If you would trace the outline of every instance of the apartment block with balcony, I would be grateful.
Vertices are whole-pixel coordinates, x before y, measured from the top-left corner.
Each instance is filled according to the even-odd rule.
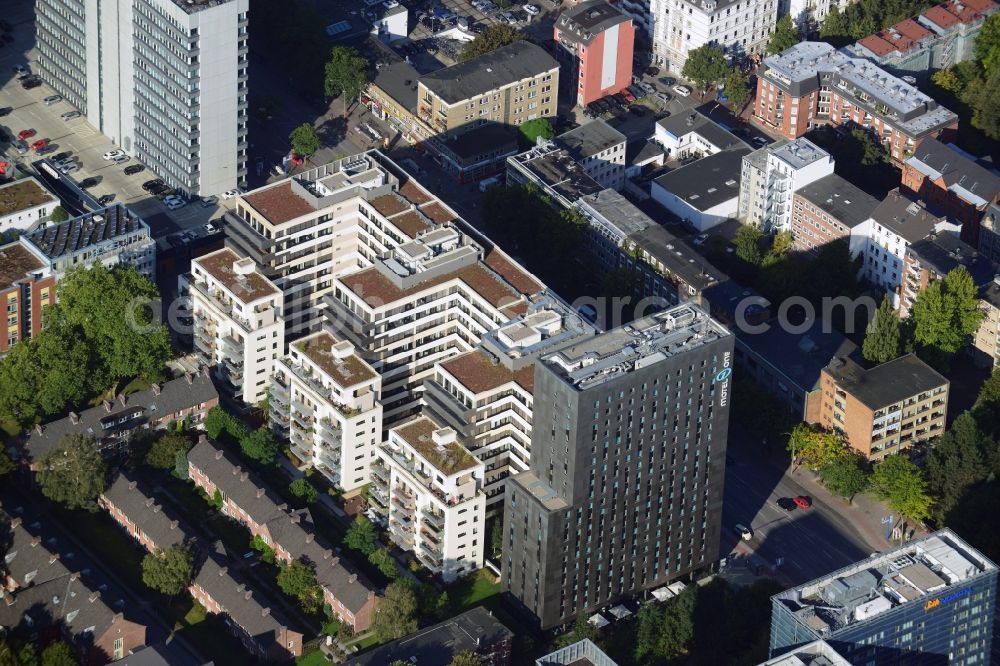
[[[908,83],[893,76],[868,60],[848,56],[826,43],[806,41],[764,59],[759,73],[753,120],[768,131],[789,139],[795,139],[817,126],[827,125],[863,128],[872,133],[884,146],[897,164],[904,162],[926,137],[947,138],[958,129],[957,115]]]
[[[765,170],[765,183],[763,229],[770,234],[790,230],[792,222],[792,199],[797,190],[825,176],[833,174],[834,168],[834,161],[831,155],[807,139],[801,137],[768,152]]]
[[[222,249],[192,260],[190,273],[179,277],[180,292],[190,299],[189,312],[193,320],[193,343],[196,354],[203,363],[214,368],[224,390],[234,403],[251,406],[264,400],[276,359],[284,354],[284,322],[282,316],[282,294],[276,287],[259,273],[252,258],[239,258],[231,249]]]
[[[3,317],[0,321],[0,355],[5,354],[19,341],[30,339],[41,331],[43,309],[56,301],[55,276],[51,275],[44,256],[22,241],[16,241],[0,247],[0,303],[5,309]]]
[[[486,497],[486,511],[491,514],[502,510],[503,493],[507,478],[529,468],[535,361],[541,354],[577,339],[595,334],[593,326],[554,294],[543,292],[529,305],[526,313],[485,334],[478,348],[437,363],[433,377],[423,382],[424,413],[456,432],[459,442],[485,465],[484,490]]]
[[[329,163],[243,195],[237,202],[236,213],[227,215],[227,245],[242,256],[253,258],[264,276],[273,281],[283,294],[287,338],[292,339],[320,330],[323,320],[323,298],[333,291],[335,277],[366,268],[393,248],[405,244],[424,232],[457,219],[456,214],[392,161],[376,150]]]
[[[382,399],[386,428],[418,411],[423,381],[434,375],[436,362],[475,348],[484,334],[527,311],[529,298],[544,289],[538,281],[495,249],[487,250],[456,226],[448,225],[432,229],[412,241],[396,247],[370,267],[335,279],[334,293],[327,297],[329,323],[337,336],[353,343],[358,351],[382,377]]]
[[[974,336],[972,354],[976,365],[986,368],[993,368],[1000,365],[1000,276],[995,276],[991,284],[980,291],[979,309],[983,312],[983,318]]]
[[[486,466],[460,444],[454,429],[441,427],[428,417],[421,416],[391,429],[387,440],[377,451],[370,494],[373,510],[386,521],[391,539],[403,549],[414,552],[422,564],[449,582],[482,567],[486,540],[484,479]]]
[[[950,382],[913,354],[908,354],[867,370],[851,359],[836,358],[821,372],[822,406],[818,421],[820,425],[843,435],[850,447],[871,461],[877,461],[938,437],[944,432]]]
[[[1000,269],[998,265],[963,242],[952,232],[933,233],[918,241],[907,246],[904,257],[903,278],[900,288],[899,314],[902,318],[907,316],[918,294],[934,281],[942,279],[951,271],[961,267],[968,271],[977,289],[983,289],[991,284]]]
[[[948,0],[923,11],[914,18],[908,19],[859,40],[846,48],[853,55],[867,58],[896,75],[928,76],[935,71],[949,68],[958,63],[974,58],[973,46],[987,18],[998,10],[998,5],[990,0]]]
[[[571,88],[577,106],[582,107],[605,96],[617,93],[631,84],[635,30],[630,16],[625,11],[602,0],[587,0],[564,10],[557,19],[553,28],[553,40],[557,47],[557,56],[563,64],[563,71],[567,75],[564,81]]]
[[[777,22],[778,0],[650,0],[650,20],[652,28],[654,63],[680,74],[690,52],[710,43],[722,47],[730,58],[735,59],[763,53]]]
[[[376,446],[381,440],[382,421],[381,378],[370,365],[361,359],[350,342],[336,340],[330,333],[323,331],[298,340],[289,346],[288,355],[277,361],[269,395],[269,422],[278,435],[290,441],[291,450],[301,461],[310,464],[332,483],[347,492],[355,491],[370,481],[370,467]]]

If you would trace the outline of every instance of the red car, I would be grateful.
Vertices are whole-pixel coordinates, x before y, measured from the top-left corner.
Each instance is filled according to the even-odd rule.
[[[804,496],[797,496],[793,498],[793,501],[797,507],[804,509],[811,507],[811,498]]]
[[[43,138],[35,142],[31,145],[31,149],[36,152],[41,150],[48,145],[48,140]]]
[[[36,135],[36,131],[33,129],[25,129],[18,133],[18,138],[22,140],[26,140]]]
[[[627,88],[623,88],[619,93],[624,96],[629,103],[633,103],[636,99]]]

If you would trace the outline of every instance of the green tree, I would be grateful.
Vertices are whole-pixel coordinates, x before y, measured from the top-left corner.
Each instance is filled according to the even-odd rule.
[[[985,479],[990,471],[984,458],[984,451],[994,451],[997,443],[981,431],[971,413],[967,411],[957,417],[949,429],[927,453],[926,472],[929,491],[936,499],[933,509],[935,517],[942,523],[970,488]]]
[[[929,517],[932,499],[927,492],[927,484],[920,469],[908,458],[898,455],[890,455],[874,466],[870,479],[869,486],[872,492],[880,499],[887,501],[890,507],[900,514],[917,521],[922,521]]]
[[[289,492],[294,496],[302,500],[307,504],[313,504],[319,500],[319,493],[311,483],[305,478],[299,478],[292,481],[289,485]]]
[[[724,83],[725,94],[728,98],[734,111],[738,113],[745,105],[750,98],[751,94],[748,85],[747,77],[743,74],[739,68],[732,68],[726,77]]]
[[[14,471],[14,465],[8,450],[6,448],[0,447],[0,479]]]
[[[409,585],[401,582],[393,582],[386,587],[385,592],[376,609],[372,624],[372,629],[376,637],[380,642],[384,642],[396,639],[416,631],[418,625],[416,617],[417,607],[416,595]]]
[[[203,424],[205,431],[209,438],[214,440],[218,440],[220,436],[227,428],[230,417],[224,409],[216,405],[208,411]]]
[[[536,118],[520,124],[519,128],[524,144],[528,146],[535,146],[539,137],[546,140],[553,138],[555,135],[555,130],[551,122],[546,118]]]
[[[978,80],[965,91],[963,98],[973,110],[971,124],[982,132],[991,139],[1000,139],[1000,70],[996,70],[984,80]]]
[[[988,75],[992,75],[1000,69],[1000,17],[995,18],[994,14],[987,18],[975,40],[973,50],[975,57],[982,65]]]
[[[92,351],[80,327],[69,323],[61,309],[48,307],[45,314],[45,328],[41,335],[36,336],[29,348],[33,353],[39,374],[39,382],[34,386],[41,413],[50,416],[63,412],[67,406],[75,406],[84,402],[93,390],[89,374],[95,369],[91,361]]]
[[[799,43],[800,37],[798,30],[793,21],[791,16],[787,14],[777,21],[775,29],[767,45],[766,51],[768,55],[777,54]]]
[[[724,51],[721,47],[710,44],[706,44],[690,51],[683,67],[682,74],[685,78],[695,83],[704,92],[713,84],[725,79],[729,70],[727,58]]]
[[[210,500],[210,502],[216,509],[221,510],[224,505],[224,499],[219,489],[216,489],[213,495]]]
[[[498,561],[501,555],[503,544],[503,525],[501,515],[493,519],[490,531],[490,539],[492,558]]]
[[[748,264],[754,266],[759,266],[762,261],[762,255],[760,246],[763,235],[761,231],[756,227],[751,225],[743,225],[738,230],[734,240],[736,256]]]
[[[482,660],[477,656],[475,652],[467,650],[459,653],[454,656],[448,666],[482,666]]]
[[[344,536],[344,543],[347,547],[360,553],[367,557],[377,548],[378,542],[378,535],[375,527],[367,517],[360,513],[350,526]]]
[[[275,552],[273,548],[266,543],[260,535],[255,535],[250,542],[250,547],[261,554],[261,560],[268,564],[274,564],[275,560]]]
[[[804,466],[808,469],[817,470],[821,469],[840,457],[847,455],[848,451],[840,437],[836,434],[805,423],[800,423],[790,433],[787,448],[792,454],[792,458],[802,458]]]
[[[246,457],[263,465],[274,465],[277,459],[278,445],[271,430],[266,427],[261,427],[251,433],[240,441],[240,446],[243,453]]]
[[[52,211],[50,215],[50,220],[53,224],[57,224],[63,222],[69,219],[69,215],[67,211],[60,205],[55,207]]]
[[[841,455],[836,457],[821,468],[819,472],[825,486],[833,493],[851,501],[855,495],[864,491],[868,484],[868,475],[863,457],[853,452],[846,455]]]
[[[661,658],[662,654],[660,642],[663,620],[663,613],[660,607],[652,604],[645,604],[640,607],[637,617],[637,625],[634,654],[636,662],[640,664],[652,663]]]
[[[953,68],[948,68],[936,71],[931,76],[931,82],[938,87],[959,97],[964,91],[965,87],[965,83],[957,74]]]
[[[874,166],[888,160],[888,154],[885,148],[879,143],[875,141],[870,132],[860,128],[856,128],[851,131],[851,136],[858,141],[862,149],[861,164],[865,166]]]
[[[94,439],[77,433],[71,433],[62,437],[57,448],[52,451],[41,460],[37,477],[38,484],[43,495],[71,509],[89,507],[106,488],[106,466],[97,449],[97,444]]]
[[[697,585],[692,585],[687,586],[680,594],[667,602],[664,606],[662,627],[660,637],[660,646],[662,656],[669,660],[675,659],[686,652],[694,637],[694,614],[697,595]]]
[[[850,24],[850,36],[856,40],[862,39],[867,36],[873,34],[877,29],[877,24],[874,18],[870,16],[862,16]]]
[[[829,12],[821,25],[820,34],[821,39],[840,38],[849,36],[850,30],[846,16],[841,12],[836,4],[832,4]]]
[[[37,390],[42,380],[40,376],[34,349],[34,340],[16,343],[0,361],[0,414],[4,419],[16,422],[23,427],[30,427],[40,420],[43,414],[37,395]]]
[[[15,641],[10,641],[5,636],[0,636],[0,666],[39,666],[39,659],[33,643],[22,643]]]
[[[380,573],[390,580],[395,579],[398,575],[398,571],[395,562],[387,549],[383,548],[377,548],[368,555],[369,562],[378,569]]]
[[[303,123],[294,129],[289,135],[292,149],[297,155],[304,156],[308,156],[314,154],[321,146],[321,141],[318,131],[309,123]]]
[[[295,598],[317,584],[314,566],[297,561],[281,562],[277,579],[277,583],[284,593]]]
[[[914,340],[921,346],[933,348],[944,354],[952,354],[957,352],[978,327],[983,315],[978,306],[978,293],[971,276],[965,268],[959,267],[949,272],[943,279],[932,282],[917,295],[911,311]]]
[[[596,627],[588,621],[586,614],[581,614],[576,617],[573,627],[571,631],[557,638],[556,645],[559,647],[564,647],[586,639],[592,640],[596,639],[598,631]]]
[[[474,39],[466,45],[464,49],[460,52],[458,58],[459,62],[464,62],[471,59],[491,52],[504,46],[526,38],[517,29],[507,24],[496,24],[488,27]]]
[[[900,322],[896,311],[886,294],[872,319],[868,325],[862,347],[863,357],[869,361],[880,364],[898,358],[900,351]]]
[[[153,444],[147,453],[144,460],[145,464],[153,468],[168,469],[176,466],[178,454],[185,455],[193,446],[191,439],[185,435],[176,433],[166,433],[158,438]]]
[[[185,590],[190,583],[193,569],[193,555],[191,550],[184,546],[177,545],[164,550],[158,548],[154,551],[145,555],[141,564],[143,581],[146,586],[171,597],[178,595]]]
[[[60,641],[49,644],[41,653],[40,666],[76,666],[80,663],[76,655],[70,645],[64,642]]]
[[[67,324],[78,327],[87,341],[95,362],[91,365],[95,386],[110,386],[117,380],[143,377],[151,382],[163,379],[166,361],[172,356],[166,325],[154,323],[159,295],[156,286],[129,264],[119,264],[109,269],[98,263],[88,268],[79,267],[71,270],[58,284],[58,307]]]
[[[793,237],[790,231],[780,231],[773,236],[770,248],[764,262],[766,264],[785,258],[792,247],[793,241]]]
[[[324,84],[325,92],[328,97],[343,97],[344,113],[346,118],[349,103],[357,99],[368,82],[368,60],[352,47],[336,46],[331,49],[330,56],[325,66],[325,75]]]

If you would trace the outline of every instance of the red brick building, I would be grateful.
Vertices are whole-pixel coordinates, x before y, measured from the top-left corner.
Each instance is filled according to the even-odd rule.
[[[5,315],[0,321],[0,355],[4,354],[18,341],[29,339],[41,330],[43,308],[56,301],[55,278],[49,271],[49,264],[27,245],[18,241],[0,247],[0,303],[4,307]]]
[[[927,137],[950,137],[958,127],[958,116],[914,87],[864,59],[850,57],[823,42],[802,42],[778,54],[765,58],[759,72],[753,120],[769,132],[792,140],[819,126],[826,125],[863,128],[875,136],[885,147],[897,164],[905,161]]]
[[[874,198],[836,174],[831,174],[802,187],[792,194],[792,215],[791,230],[794,248],[798,251],[816,252],[823,246],[837,240],[849,241],[852,229],[866,222],[879,202]]]
[[[349,561],[340,557],[335,551],[317,541],[308,511],[292,512],[283,502],[240,466],[238,461],[206,437],[202,438],[188,454],[190,480],[212,497],[219,493],[223,502],[221,511],[246,527],[249,532],[274,550],[276,557],[284,561],[305,560],[315,564],[317,582],[323,590],[325,603],[330,605],[336,615],[356,632],[369,629],[377,603],[374,587],[357,573]]]
[[[969,157],[935,139],[928,139],[920,143],[913,155],[902,164],[901,186],[924,201],[929,209],[962,226],[961,239],[974,247],[978,245],[980,223],[990,204],[1000,203],[1000,177],[982,167]]]
[[[563,64],[567,85],[575,89],[576,103],[582,107],[602,97],[619,92],[631,84],[635,31],[632,19],[603,0],[589,0],[564,11],[555,23],[553,38],[557,45],[557,56]]]

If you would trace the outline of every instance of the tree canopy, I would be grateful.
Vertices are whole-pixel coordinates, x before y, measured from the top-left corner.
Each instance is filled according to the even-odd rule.
[[[984,313],[978,308],[978,291],[971,276],[964,267],[951,270],[942,280],[935,280],[918,293],[911,310],[914,340],[920,346],[933,349],[942,354],[952,354],[958,351],[969,336],[976,331]]]
[[[975,40],[973,50],[974,56],[982,65],[987,75],[991,75],[1000,70],[1000,17],[993,13],[984,22]]]
[[[369,562],[378,569],[381,574],[390,580],[394,579],[398,576],[398,572],[395,561],[388,550],[384,548],[375,548],[368,556]]]
[[[37,479],[40,490],[47,498],[62,504],[71,509],[89,507],[106,488],[106,466],[98,450],[96,440],[82,434],[70,433],[62,437],[57,448],[52,451],[40,461]]]
[[[926,467],[929,492],[936,498],[933,513],[937,519],[943,521],[972,486],[984,480],[990,472],[988,457],[996,448],[996,443],[981,430],[970,412],[964,412],[956,418],[949,429],[928,452]]]
[[[933,500],[927,492],[927,484],[920,469],[908,458],[898,455],[890,455],[875,465],[869,480],[870,489],[879,498],[885,500],[894,511],[913,520],[920,521],[927,519],[930,515],[930,508]]]
[[[489,26],[467,44],[457,57],[460,63],[488,53],[511,43],[524,39],[524,35],[512,26],[504,23]]]
[[[555,135],[555,130],[551,122],[546,118],[535,118],[521,124],[519,128],[520,132],[525,144],[529,146],[535,146],[539,137],[546,139],[552,139]]]
[[[376,549],[378,542],[378,536],[375,527],[365,515],[359,514],[355,519],[348,529],[344,537],[344,543],[347,547],[360,553],[367,557]]]
[[[314,154],[321,146],[321,140],[319,134],[313,125],[309,123],[303,123],[297,127],[289,134],[292,150],[297,154],[301,156],[308,156]]]
[[[193,446],[191,439],[185,435],[178,433],[165,433],[156,439],[147,453],[144,460],[145,464],[151,467],[163,469],[169,469],[175,467],[178,454],[186,454]]]
[[[728,60],[722,48],[711,44],[706,44],[690,51],[682,69],[682,75],[688,80],[692,81],[704,91],[711,85],[724,80],[729,72]]]
[[[791,15],[786,14],[777,21],[775,29],[767,45],[766,51],[768,55],[777,54],[799,43],[800,37],[798,30],[792,19]]]
[[[736,256],[748,264],[758,267],[761,263],[763,258],[760,245],[764,234],[756,227],[752,225],[743,225],[738,229],[734,240]]]
[[[372,629],[379,641],[384,642],[396,639],[416,631],[418,625],[416,617],[417,607],[416,595],[408,584],[401,582],[393,582],[386,587],[385,592],[376,609],[372,623]]]
[[[844,455],[838,455],[820,468],[820,475],[824,484],[832,493],[850,500],[856,495],[867,489],[869,473],[866,468],[864,458],[857,453],[851,452]]]
[[[846,456],[849,452],[845,444],[838,434],[804,423],[800,423],[793,430],[790,435],[787,447],[794,457],[802,458],[804,467],[813,470],[820,470],[842,456]]]
[[[317,583],[314,564],[297,561],[281,562],[276,580],[278,585],[285,594],[298,600],[301,608],[308,613],[313,613],[322,608],[323,594],[322,589]]]
[[[292,481],[289,485],[289,492],[294,496],[300,499],[307,504],[314,504],[319,498],[319,494],[315,487],[305,478],[299,478]]]
[[[454,656],[448,666],[482,666],[482,660],[473,652],[468,650],[459,653]]]
[[[50,222],[57,224],[63,222],[69,219],[69,215],[67,211],[61,206],[56,206],[52,211],[50,215]]]
[[[275,464],[279,448],[276,440],[271,430],[265,426],[257,429],[240,441],[240,446],[243,453],[246,457],[263,465],[269,466]]]
[[[868,326],[862,347],[862,352],[865,359],[875,363],[882,363],[898,358],[901,347],[899,317],[888,296],[886,295]]]
[[[331,49],[329,58],[325,66],[325,75],[324,84],[325,92],[328,97],[344,97],[345,116],[350,102],[358,98],[368,81],[368,60],[361,55],[355,48],[343,46],[336,46]]]
[[[154,551],[145,555],[141,563],[143,583],[148,587],[171,597],[182,593],[190,583],[193,570],[193,552],[185,546],[177,545],[164,550],[158,548]]]
[[[730,102],[734,111],[738,113],[744,106],[750,98],[751,93],[748,87],[748,81],[746,76],[741,72],[739,68],[731,68],[724,81],[724,91]]]

